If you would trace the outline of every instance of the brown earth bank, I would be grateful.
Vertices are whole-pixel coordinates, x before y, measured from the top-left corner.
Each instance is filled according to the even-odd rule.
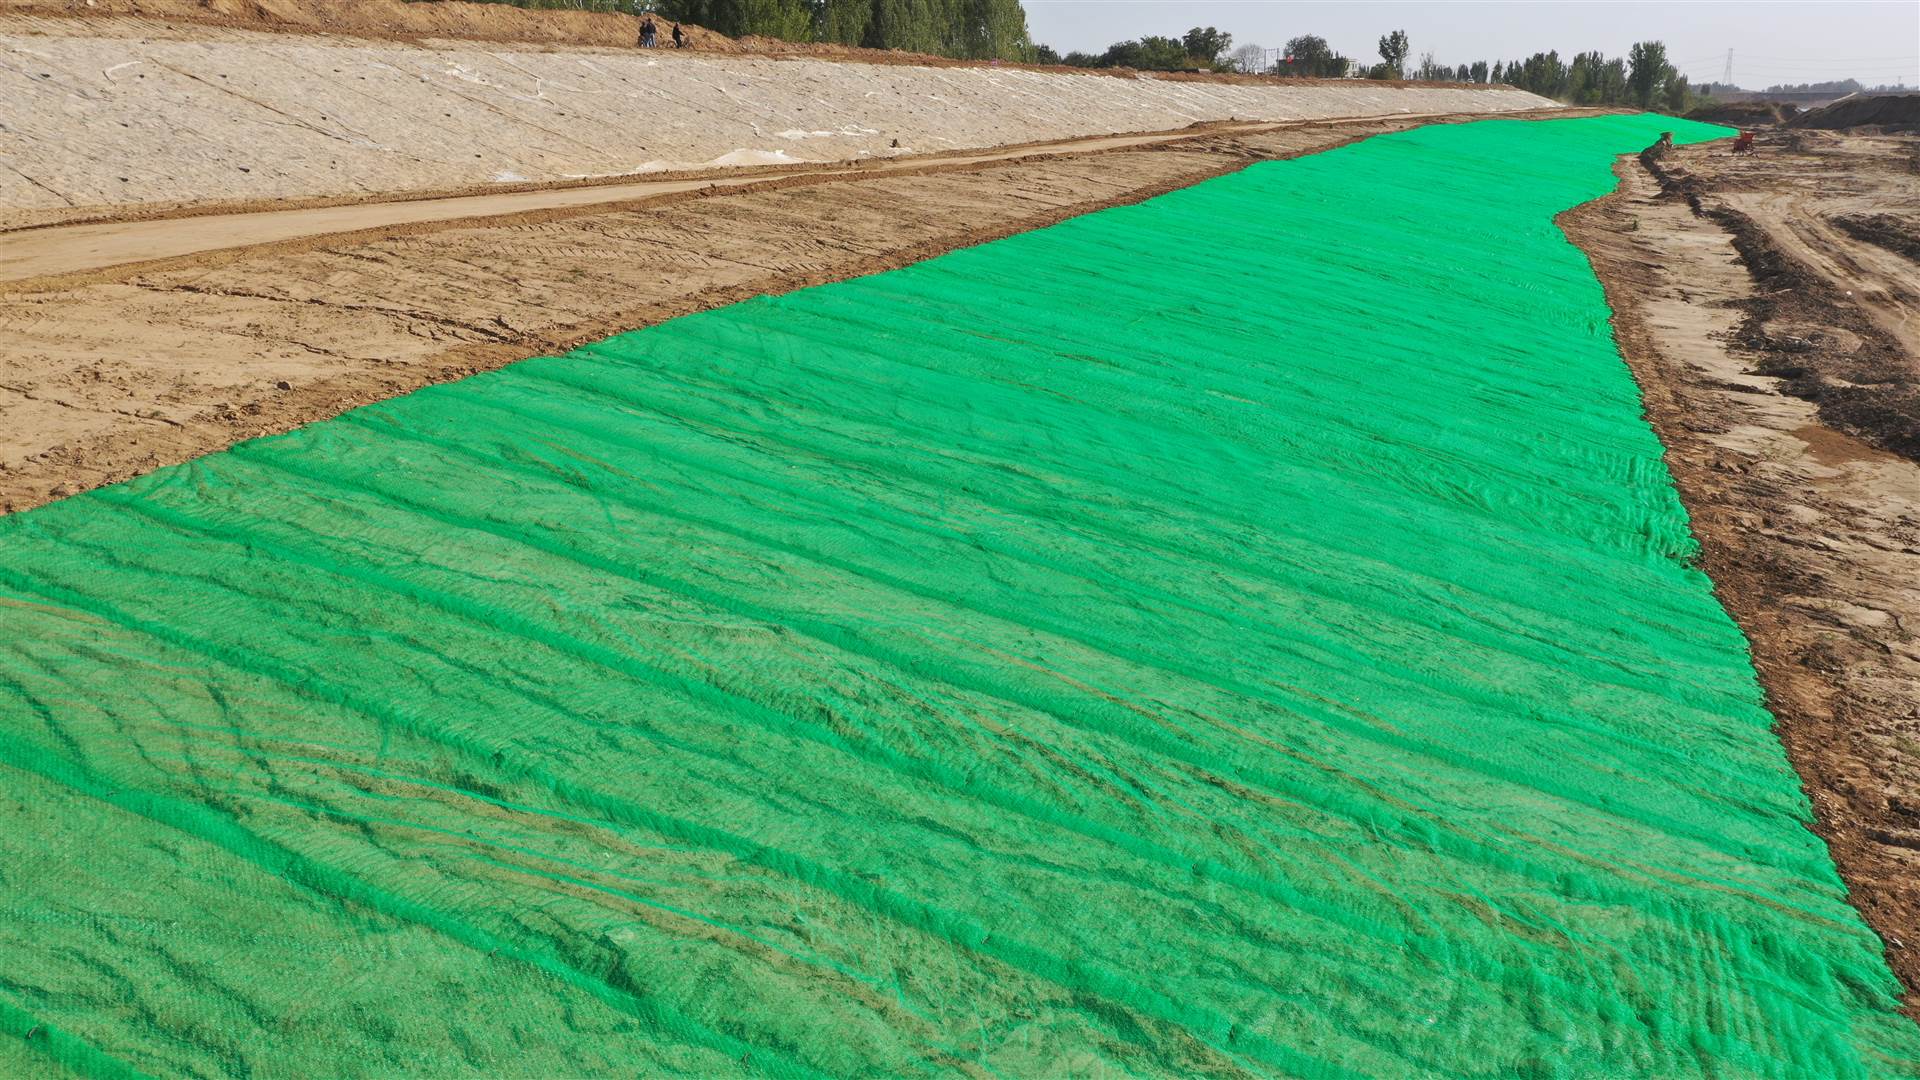
[[[1835,130],[1874,128],[1885,133],[1911,132],[1920,131],[1920,93],[1874,95],[1856,94],[1802,114],[1786,122],[1788,127]]]
[[[1621,351],[1635,372],[1722,603],[1744,629],[1782,738],[1855,905],[1883,939],[1890,965],[1907,987],[1907,1011],[1920,1019],[1920,588],[1920,462],[1894,453],[1916,429],[1912,398],[1894,395],[1880,412],[1840,406],[1821,387],[1906,386],[1920,352],[1879,325],[1873,308],[1915,288],[1920,266],[1853,262],[1857,242],[1818,223],[1840,206],[1909,204],[1917,195],[1901,164],[1914,149],[1911,139],[1800,145],[1768,136],[1757,155],[1733,155],[1726,141],[1683,148],[1658,161],[1622,162],[1619,192],[1562,216],[1563,228],[1589,256],[1605,286]],[[1734,197],[1759,212],[1716,214]]]
[[[1721,102],[1710,100],[1684,114],[1691,119],[1740,127],[1771,125],[1787,122],[1801,111],[1797,104],[1759,101]]]
[[[90,275],[84,283],[0,293],[0,509],[22,509],[422,387],[740,299],[897,267],[932,255],[1187,185],[1262,160],[1306,153],[1424,121],[1396,119],[1297,126],[1251,135],[1208,133],[1175,142],[1034,160],[955,166],[906,175],[845,174],[828,181],[690,193],[672,200],[431,223],[196,255],[158,268],[132,266]]]
[[[1785,391],[1817,404],[1823,423],[1886,450],[1920,461],[1920,267],[1896,246],[1920,219],[1920,140],[1907,136],[1816,131],[1760,133],[1750,154],[1693,148],[1644,161],[1666,190],[1726,230],[1760,289],[1740,305],[1746,316],[1736,330],[1761,373],[1781,377]]]

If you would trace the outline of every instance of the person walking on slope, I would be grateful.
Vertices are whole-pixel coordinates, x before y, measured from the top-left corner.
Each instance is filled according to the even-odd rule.
[[[672,25],[671,34],[674,48],[680,49],[685,47],[685,37],[680,24],[676,22]]]
[[[644,18],[640,28],[640,46],[644,48],[655,48],[657,39],[657,27],[650,14]]]

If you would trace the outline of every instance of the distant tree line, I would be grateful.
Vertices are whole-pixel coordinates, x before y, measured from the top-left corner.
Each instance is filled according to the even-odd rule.
[[[1034,54],[1020,0],[662,0],[656,5],[662,17],[689,22],[735,37],[756,34],[794,41],[816,41],[871,48],[901,50],[970,59],[1032,60]]]
[[[1855,79],[1847,79],[1797,84],[1778,84],[1767,87],[1764,93],[1830,93],[1843,94],[1865,92],[1909,92],[1913,89],[1904,83],[1892,84],[1880,84],[1869,88]]]
[[[1608,58],[1598,51],[1577,53],[1570,63],[1563,62],[1556,51],[1537,53],[1523,61],[1493,64],[1489,78],[1576,105],[1629,105],[1680,113],[1692,106],[1697,94],[1686,76],[1676,71],[1667,58],[1664,44],[1656,41],[1635,43],[1625,58]]]
[[[1194,27],[1180,38],[1152,35],[1115,43],[1099,54],[1075,51],[1063,55],[1046,45],[1035,46],[1035,62],[1087,68],[1128,68],[1145,71],[1226,70],[1231,63],[1222,58],[1232,46],[1232,35],[1211,27]]]
[[[1379,62],[1364,67],[1332,49],[1324,38],[1310,34],[1295,36],[1271,60],[1269,50],[1250,43],[1230,52],[1232,36],[1210,28],[1195,28],[1183,38],[1149,37],[1117,43],[1101,54],[1071,53],[1061,56],[1042,45],[1036,50],[1041,60],[1088,67],[1130,67],[1143,70],[1206,68],[1298,77],[1337,77],[1360,74],[1368,78],[1517,86],[1543,96],[1582,105],[1629,105],[1680,112],[1690,107],[1699,92],[1669,64],[1662,42],[1645,42],[1634,45],[1626,57],[1609,58],[1597,51],[1577,53],[1568,63],[1555,51],[1541,52],[1522,60],[1466,63],[1455,66],[1436,62],[1431,51],[1422,55],[1416,65],[1410,65],[1411,41],[1404,29],[1382,34],[1377,43]]]
[[[1021,0],[484,0],[528,7],[656,13],[662,18],[691,23],[735,37],[750,35],[917,52],[971,59],[999,59],[1094,68],[1129,68],[1145,71],[1214,70],[1305,77],[1363,75],[1367,78],[1510,85],[1576,105],[1628,105],[1683,113],[1701,95],[1725,88],[1711,83],[1696,88],[1669,63],[1663,42],[1637,42],[1625,57],[1608,58],[1598,51],[1581,52],[1564,62],[1556,51],[1539,52],[1522,60],[1441,64],[1427,51],[1410,67],[1411,42],[1404,29],[1382,34],[1377,43],[1379,62],[1364,67],[1332,49],[1324,38],[1309,33],[1293,37],[1270,63],[1269,50],[1249,43],[1234,50],[1232,35],[1212,27],[1194,27],[1179,37],[1149,35],[1112,44],[1101,53],[1059,52],[1031,41]],[[1768,87],[1768,92],[1862,90],[1857,80]]]
[[[910,51],[967,59],[999,59],[1025,62],[1037,59],[1020,0],[482,0],[535,8],[568,9],[655,15],[662,19],[693,24],[733,37],[758,35],[799,42],[826,42],[852,46]]]

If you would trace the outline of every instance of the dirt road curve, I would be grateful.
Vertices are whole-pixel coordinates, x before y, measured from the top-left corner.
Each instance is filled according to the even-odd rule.
[[[1920,226],[1920,190],[1906,170],[1920,140],[1777,134],[1763,136],[1759,155],[1735,158],[1724,143],[1685,148],[1659,167],[1694,184],[1668,192],[1638,163],[1622,165],[1623,192],[1565,216],[1562,224],[1593,260],[1614,307],[1616,335],[1639,380],[1722,602],[1748,635],[1779,729],[1854,901],[1885,942],[1890,963],[1909,988],[1909,1012],[1920,1011],[1920,862],[1920,590],[1920,463],[1868,443],[1900,445],[1901,432],[1920,432],[1920,411],[1906,381],[1920,356],[1878,323],[1891,303],[1911,303],[1920,267],[1830,228],[1829,222],[1855,205],[1877,206],[1903,230]],[[1751,213],[1725,215],[1730,202]]]
[[[0,282],[54,278],[128,264],[155,262],[210,251],[277,243],[300,238],[547,211],[598,210],[699,191],[724,191],[781,181],[788,184],[867,180],[897,174],[1067,154],[1095,153],[1199,139],[1251,135],[1295,127],[1323,126],[1325,122],[1222,124],[1207,128],[1056,141],[984,152],[906,157],[860,165],[809,169],[754,169],[613,184],[550,186],[509,193],[365,202],[330,207],[217,214],[47,227],[0,233]],[[1355,118],[1342,124],[1391,119],[1399,121],[1430,119],[1442,114]]]

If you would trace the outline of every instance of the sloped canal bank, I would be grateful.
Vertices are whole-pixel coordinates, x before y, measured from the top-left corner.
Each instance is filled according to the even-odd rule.
[[[1740,634],[1715,603],[1590,270],[1551,218],[1612,188],[1611,161],[1679,123],[1655,116],[1424,128],[1246,172],[891,272],[726,308],[438,387],[0,521],[0,852],[12,901],[0,1001],[38,1033],[8,1045],[98,1071],[101,1055],[145,1071],[859,1073],[1132,1071],[1323,1075],[1888,1075],[1920,1049],[1873,936],[1849,906],[1769,723]]]

